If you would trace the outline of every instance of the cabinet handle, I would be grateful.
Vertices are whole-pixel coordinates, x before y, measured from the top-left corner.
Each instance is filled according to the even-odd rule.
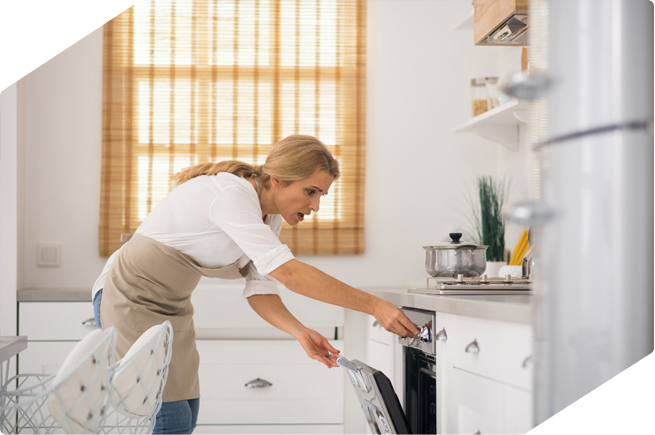
[[[435,338],[435,342],[437,340],[443,340],[443,341],[447,340],[447,334],[445,328],[441,328],[443,329],[438,332],[437,332],[434,338]]]
[[[472,435],[481,435],[481,433],[479,430]]]
[[[94,317],[92,317],[82,322],[82,325],[88,327],[92,327],[97,328],[97,324]]]
[[[474,341],[468,344],[465,349],[465,352],[470,353],[478,353],[480,350],[478,345],[477,340],[474,339]]]
[[[374,321],[372,326],[375,327],[379,326],[380,325],[378,321],[376,320]]]
[[[264,388],[272,386],[272,383],[269,382],[265,380],[258,378],[257,379],[246,382],[245,386],[249,388]]]
[[[529,355],[523,360],[522,365],[523,368],[527,368],[531,366],[532,366],[532,362],[533,358],[532,355]]]

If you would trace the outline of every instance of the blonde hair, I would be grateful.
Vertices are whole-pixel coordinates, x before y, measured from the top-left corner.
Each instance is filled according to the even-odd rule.
[[[267,157],[266,162],[262,165],[253,165],[237,160],[228,160],[214,163],[210,162],[200,164],[183,170],[173,176],[174,184],[178,186],[191,179],[201,175],[214,175],[220,172],[228,172],[241,177],[259,177],[267,191],[270,186],[269,182],[272,177],[288,185],[295,181],[306,179],[314,175],[317,171],[324,170],[336,179],[340,176],[339,165],[337,161],[322,142],[313,136],[303,135],[291,135],[281,140],[273,146]]]

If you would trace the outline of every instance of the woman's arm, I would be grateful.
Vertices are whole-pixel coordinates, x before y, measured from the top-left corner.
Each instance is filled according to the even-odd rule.
[[[306,352],[309,357],[321,362],[329,368],[333,367],[337,367],[336,363],[329,357],[331,352],[337,354],[340,352],[330,345],[326,338],[317,332],[306,327],[291,314],[281,300],[278,295],[254,295],[247,298],[250,305],[257,314],[269,323],[279,329],[290,334],[297,339]]]
[[[385,329],[401,336],[414,336],[419,332],[413,322],[397,307],[393,304],[352,287],[311,266],[294,259],[285,263],[269,274],[290,290],[316,300],[373,315]]]

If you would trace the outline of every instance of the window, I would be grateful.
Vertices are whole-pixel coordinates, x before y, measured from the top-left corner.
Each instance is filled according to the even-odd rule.
[[[154,0],[137,4],[105,25],[104,38],[102,191],[101,196],[100,255],[107,256],[120,247],[121,233],[133,233],[150,211],[172,188],[171,176],[183,168],[204,162],[233,159],[262,164],[273,144],[292,133],[307,134],[320,138],[340,162],[342,176],[334,183],[328,196],[322,199],[320,211],[295,228],[284,224],[281,239],[297,255],[361,254],[363,250],[365,151],[365,0]]]

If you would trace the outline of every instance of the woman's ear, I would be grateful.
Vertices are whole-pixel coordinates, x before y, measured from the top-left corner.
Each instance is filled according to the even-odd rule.
[[[281,185],[281,182],[277,179],[274,177],[270,177],[271,186],[276,189]]]

